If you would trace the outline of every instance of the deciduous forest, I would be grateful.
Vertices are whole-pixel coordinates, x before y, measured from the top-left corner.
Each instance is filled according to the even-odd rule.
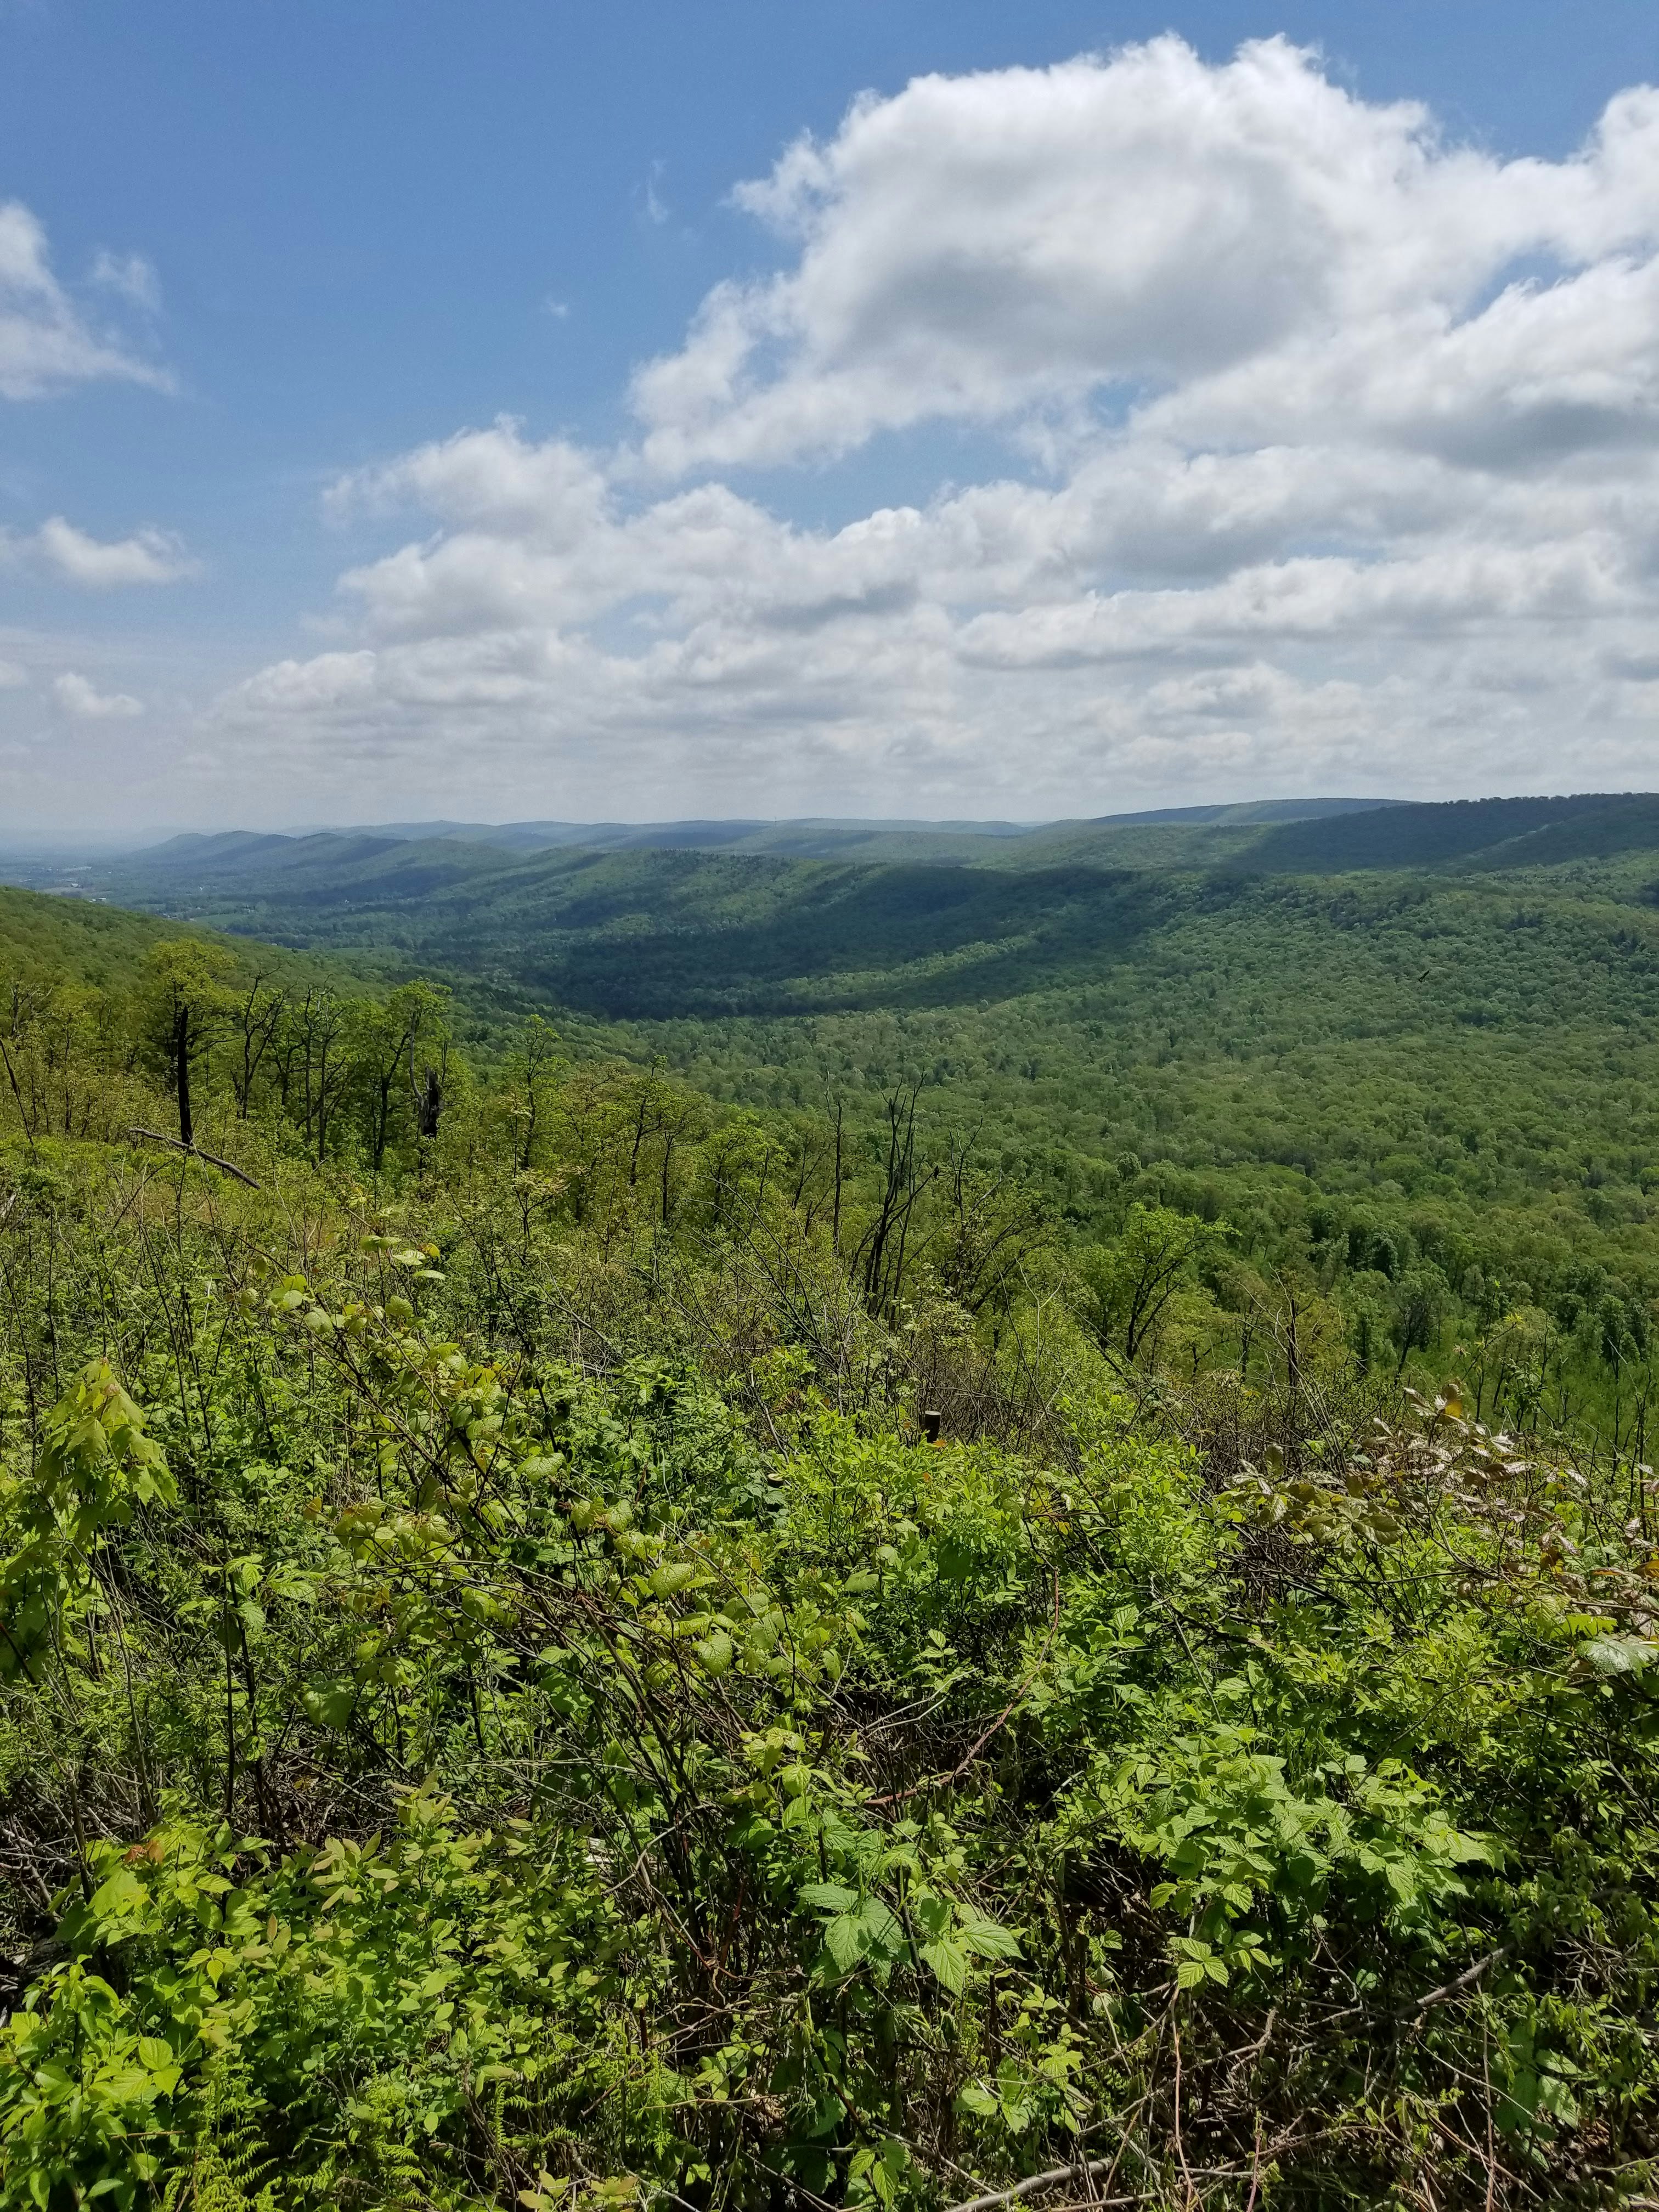
[[[1157,823],[811,852],[401,838],[188,841],[0,903],[0,2206],[61,2208],[888,2208],[1637,2205],[1658,2200],[1659,1490],[1648,1455],[1659,1279],[1656,852],[1644,800]]]

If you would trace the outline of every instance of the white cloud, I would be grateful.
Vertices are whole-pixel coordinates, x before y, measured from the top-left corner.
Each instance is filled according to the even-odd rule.
[[[96,330],[78,309],[52,270],[44,228],[22,203],[0,203],[0,396],[12,399],[30,399],[79,382],[113,377],[168,389],[170,380],[164,371],[138,356],[121,337]]]
[[[640,438],[606,457],[501,422],[428,445],[337,486],[331,504],[363,524],[412,509],[422,532],[342,577],[343,647],[264,671],[224,700],[219,719],[338,781],[361,757],[440,794],[456,770],[514,809],[1058,812],[1226,790],[1509,788],[1593,774],[1653,782],[1659,763],[1650,645],[1659,612],[1659,92],[1621,93],[1573,158],[1504,161],[1443,141],[1424,109],[1364,103],[1281,40],[1249,46],[1220,68],[1171,39],[1054,69],[921,79],[891,99],[862,99],[828,143],[803,140],[736,198],[783,242],[778,273],[717,286],[677,352],[643,367],[631,387]],[[1001,457],[927,500],[808,529],[720,478],[732,469],[824,464],[884,438],[908,438],[911,465],[941,424]]]
[[[27,671],[17,663],[0,657],[0,691],[26,688],[29,679]]]
[[[1461,353],[1462,321],[1520,256],[1551,256],[1571,266],[1650,250],[1659,232],[1659,94],[1635,91],[1614,102],[1585,153],[1571,163],[1510,162],[1442,146],[1420,106],[1367,105],[1328,81],[1305,55],[1278,39],[1246,46],[1229,66],[1209,69],[1178,39],[1166,38],[1105,61],[915,82],[895,100],[860,101],[829,144],[800,140],[766,179],[738,189],[738,202],[799,245],[795,264],[771,279],[724,283],[708,296],[684,349],[644,368],[634,385],[648,459],[665,469],[783,460],[853,447],[873,432],[944,415],[994,421],[1024,408],[1071,404],[1107,390],[1189,389],[1273,358],[1370,367],[1376,346],[1411,331],[1419,378],[1439,386],[1442,352]]]
[[[117,541],[99,541],[58,516],[49,519],[31,538],[9,539],[8,550],[33,558],[62,580],[90,589],[170,583],[196,574],[199,565],[188,556],[177,535],[149,527]]]
[[[52,692],[62,709],[77,719],[92,720],[126,719],[143,714],[143,702],[128,694],[101,694],[88,679],[78,672],[64,672],[53,679]]]
[[[143,256],[133,252],[122,256],[101,248],[94,258],[89,276],[93,283],[113,291],[150,315],[160,312],[161,301],[160,280],[152,264]]]

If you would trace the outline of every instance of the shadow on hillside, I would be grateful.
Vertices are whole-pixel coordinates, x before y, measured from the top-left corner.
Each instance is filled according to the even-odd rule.
[[[1406,805],[1344,817],[1298,821],[1273,829],[1257,840],[1247,855],[1253,872],[1304,875],[1465,866],[1483,871],[1611,857],[1632,850],[1659,848],[1659,795],[1604,793]]]
[[[975,870],[921,866],[830,872],[763,917],[697,926],[637,926],[537,948],[533,939],[520,954],[520,975],[532,988],[583,1012],[619,1018],[775,1015],[959,1005],[1013,996],[1072,979],[1092,959],[1121,959],[1172,910],[1170,887],[1142,874],[1068,868],[1000,877]],[[453,949],[465,961],[470,948],[461,943]]]

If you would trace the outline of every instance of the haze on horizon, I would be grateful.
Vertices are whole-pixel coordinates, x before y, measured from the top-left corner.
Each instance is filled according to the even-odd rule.
[[[514,2],[490,17],[376,0],[344,27],[313,0],[258,24],[185,0],[140,27],[98,0],[0,21],[0,811],[10,836],[114,840],[171,828],[385,821],[847,817],[1039,820],[1316,792],[1422,798],[1655,785],[1659,681],[1659,38],[1613,4],[1446,10],[1188,5],[1170,30],[1144,9],[851,5],[793,23],[748,0],[696,27],[660,0],[631,0],[599,26]]]

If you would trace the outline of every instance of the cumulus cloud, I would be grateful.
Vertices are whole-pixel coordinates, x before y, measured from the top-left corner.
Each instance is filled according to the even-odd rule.
[[[1189,402],[1218,380],[1235,406],[1266,396],[1260,365],[1285,356],[1322,372],[1328,402],[1411,336],[1415,390],[1401,412],[1434,410],[1446,380],[1480,390],[1489,355],[1512,360],[1516,336],[1474,315],[1486,290],[1522,257],[1549,256],[1572,271],[1651,250],[1659,228],[1659,94],[1632,91],[1612,104],[1591,143],[1572,162],[1498,161],[1442,144],[1421,106],[1367,105],[1325,79],[1306,55],[1279,40],[1248,46],[1229,66],[1208,68],[1180,40],[1168,37],[1103,62],[915,82],[895,99],[858,102],[831,143],[798,142],[765,180],[738,188],[737,201],[799,246],[794,265],[766,280],[725,283],[707,299],[684,348],[640,371],[633,388],[648,459],[665,469],[777,462],[855,447],[872,433],[946,414],[988,421],[1118,392],[1177,391]],[[1552,392],[1586,373],[1583,302],[1540,307],[1522,287],[1505,295],[1498,318],[1552,323],[1561,353],[1538,364]],[[1596,324],[1630,319],[1606,298],[1591,305]],[[1619,289],[1626,264],[1597,269],[1598,286]]]
[[[167,584],[198,574],[198,567],[175,533],[145,527],[122,540],[101,541],[77,528],[59,515],[51,518],[33,534],[0,534],[0,551],[9,563],[33,567],[74,586],[94,589]]]
[[[178,535],[150,527],[122,539],[101,542],[75,527],[62,517],[53,517],[42,526],[34,539],[42,560],[64,580],[90,587],[167,584],[196,574],[198,565],[186,552]]]
[[[143,702],[129,695],[100,693],[85,676],[75,672],[65,672],[54,678],[52,690],[60,707],[70,715],[81,720],[107,720],[127,719],[143,714]]]
[[[803,139],[734,198],[771,234],[781,266],[714,289],[677,350],[641,368],[629,392],[638,436],[605,455],[502,422],[429,444],[337,486],[332,505],[372,529],[410,514],[420,531],[341,578],[341,647],[265,671],[228,696],[219,714],[333,767],[356,750],[424,775],[457,747],[504,791],[647,813],[714,804],[959,811],[1083,811],[1188,791],[1499,787],[1599,775],[1652,780],[1659,559],[1659,91],[1624,91],[1571,158],[1507,161],[1445,140],[1422,106],[1366,103],[1283,40],[1254,43],[1218,67],[1170,38],[1054,68],[919,79],[892,98],[860,100],[830,140]],[[791,521],[787,467],[834,486],[838,459],[944,452],[965,435],[981,465],[921,502],[864,511],[837,529]]]
[[[0,396],[15,400],[33,398],[76,383],[101,379],[122,379],[166,389],[170,382],[164,371],[138,355],[122,337],[96,329],[76,305],[52,269],[45,230],[34,215],[20,202],[0,203]],[[131,299],[137,263],[118,264],[111,258],[108,270],[125,267],[125,292]]]

